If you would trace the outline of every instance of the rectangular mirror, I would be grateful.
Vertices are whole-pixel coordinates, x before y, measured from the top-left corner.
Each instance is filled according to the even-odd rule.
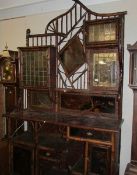
[[[93,86],[97,86],[112,87],[116,87],[117,81],[116,83],[117,77],[117,53],[115,52],[108,52],[104,53],[94,53],[93,56]]]

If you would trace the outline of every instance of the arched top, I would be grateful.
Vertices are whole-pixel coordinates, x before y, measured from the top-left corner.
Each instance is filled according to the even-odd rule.
[[[62,33],[67,34],[73,29],[74,25],[75,27],[79,21],[80,22],[82,20],[102,19],[107,18],[112,18],[121,17],[128,13],[126,11],[122,12],[110,13],[97,13],[93,11],[86,7],[83,3],[78,0],[71,0],[75,2],[73,6],[66,12],[56,17],[49,22],[46,27],[45,32],[46,33]],[[64,32],[63,27],[63,22],[65,22],[66,24],[72,24],[71,27],[72,29],[71,29],[68,31],[67,29]],[[75,23],[74,24],[73,19],[75,19]],[[66,26],[66,28],[68,27],[69,26]],[[60,26],[62,26],[62,28],[61,28]],[[60,27],[60,29],[58,28]],[[60,30],[60,32],[58,31]]]
[[[97,13],[93,11],[88,8],[82,3],[78,0],[71,0],[75,2],[74,3],[70,9],[64,13],[56,17],[50,21],[47,25],[43,34],[31,34],[31,33],[30,29],[27,29],[26,34],[26,45],[29,46],[49,45],[53,45],[59,47],[60,44],[69,37],[71,38],[77,33],[78,33],[83,30],[84,25],[84,21],[96,21],[101,20],[114,19],[118,18],[119,19],[123,19],[125,14],[127,13],[126,11],[122,12],[110,13]]]

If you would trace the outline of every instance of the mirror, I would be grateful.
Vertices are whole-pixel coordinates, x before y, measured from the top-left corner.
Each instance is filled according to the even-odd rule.
[[[85,61],[85,57],[84,50],[83,46],[78,36],[73,39],[72,40],[69,45],[68,44],[62,52],[61,50],[60,59],[61,63],[64,69],[66,74],[69,76],[70,76],[83,65]]]
[[[117,74],[116,73],[117,71],[116,69],[117,65],[116,67],[117,53],[115,52],[112,52],[108,53],[94,53],[93,56],[93,85],[96,86],[113,87],[117,86],[116,85]]]

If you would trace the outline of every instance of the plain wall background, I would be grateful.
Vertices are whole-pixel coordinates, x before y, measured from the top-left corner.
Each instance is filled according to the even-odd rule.
[[[127,50],[127,44],[134,44],[137,40],[137,1],[135,0],[121,0],[114,2],[101,4],[89,6],[90,9],[96,12],[101,13],[105,13],[123,11],[127,11],[127,15],[125,17],[125,36],[124,41],[125,39],[124,52],[124,76],[123,99],[123,116],[124,122],[122,126],[121,141],[120,167],[120,175],[124,175],[124,172],[127,164],[130,160],[131,152],[132,127],[133,105],[133,94],[132,90],[128,87],[129,75],[129,54]],[[62,11],[58,11],[46,13],[38,15],[34,15],[20,18],[13,19],[2,21],[0,21],[0,50],[3,50],[7,42],[7,44],[9,49],[12,50],[17,50],[17,47],[25,46],[26,42],[25,37],[26,39],[26,28],[30,28],[32,33],[44,33],[45,29],[46,26],[49,21],[58,15],[61,14],[67,10],[60,10]]]

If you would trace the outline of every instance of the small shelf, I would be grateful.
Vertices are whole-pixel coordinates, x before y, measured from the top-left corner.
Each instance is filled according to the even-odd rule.
[[[12,139],[14,143],[23,145],[34,146],[35,145],[34,141],[34,137],[33,137],[32,133],[28,132],[24,132],[20,134],[13,137]]]
[[[46,136],[46,134],[44,135],[40,135],[38,141],[39,144],[38,148],[41,149],[45,148],[56,149],[59,151],[63,150],[66,146],[67,144],[67,143],[66,139],[61,136],[62,135],[54,134],[48,134],[48,132]]]

